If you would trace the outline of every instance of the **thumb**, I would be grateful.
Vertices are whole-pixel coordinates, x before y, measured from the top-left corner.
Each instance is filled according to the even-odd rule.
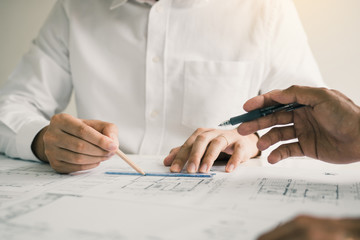
[[[83,120],[86,124],[93,128],[102,134],[110,138],[116,146],[117,148],[119,147],[118,134],[118,129],[116,125],[112,123],[100,121],[98,120]]]
[[[107,136],[112,139],[116,146],[119,147],[118,132],[118,127],[117,129],[116,125],[112,124],[106,124],[106,125],[103,130],[103,134]]]

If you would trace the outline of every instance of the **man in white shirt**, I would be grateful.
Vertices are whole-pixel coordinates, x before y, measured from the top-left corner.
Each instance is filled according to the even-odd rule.
[[[236,129],[216,130],[217,124],[225,119],[238,114],[245,99],[278,88],[282,89],[294,84],[317,86],[324,85],[308,45],[306,37],[293,4],[291,0],[229,0],[225,1],[207,0],[163,0],[159,1],[121,0],[91,0],[85,1],[59,0],[30,49],[0,92],[0,151],[11,157],[26,159],[39,159],[49,162],[57,172],[69,172],[92,168],[111,156],[118,146],[126,153],[143,154],[165,154],[175,146],[183,146],[174,149],[164,161],[175,172],[180,171],[187,162],[187,171],[208,171],[219,152],[225,152],[232,155],[226,167],[230,173],[239,163],[257,155],[256,135],[238,136]],[[74,90],[78,118],[60,113],[67,105]],[[200,160],[204,155],[203,163],[200,167]]]

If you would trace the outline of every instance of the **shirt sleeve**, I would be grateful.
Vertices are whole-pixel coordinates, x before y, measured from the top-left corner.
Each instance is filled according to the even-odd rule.
[[[311,51],[305,32],[301,23],[295,6],[292,0],[275,0],[273,1],[265,1],[266,7],[268,13],[265,20],[265,26],[268,32],[268,39],[266,48],[265,73],[265,77],[260,89],[260,93],[265,93],[274,89],[283,89],[293,85],[301,85],[317,87],[324,87],[325,85],[316,62]]]
[[[4,153],[10,157],[33,160],[37,159],[31,149],[31,145],[34,138],[39,131],[48,124],[51,116],[64,110],[69,102],[72,90],[71,78],[69,65],[68,42],[69,23],[65,9],[62,1],[58,1],[55,5],[44,25],[40,31],[38,37],[34,40],[28,53],[26,53],[14,71],[5,84],[0,90],[0,152]]]

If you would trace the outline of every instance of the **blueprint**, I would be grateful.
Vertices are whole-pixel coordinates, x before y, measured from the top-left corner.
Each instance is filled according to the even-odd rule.
[[[299,214],[309,214],[330,217],[360,217],[360,164],[355,164],[344,167],[320,163],[311,159],[298,159],[276,166],[268,166],[263,159],[253,159],[242,165],[232,174],[224,173],[224,164],[212,168],[213,177],[209,178],[168,177],[164,176],[110,175],[104,172],[111,171],[133,172],[120,158],[115,157],[92,170],[67,175],[55,173],[47,164],[9,159],[1,155],[0,162],[2,167],[0,171],[0,239],[143,239],[254,239],[263,232]],[[163,166],[161,157],[143,156],[130,156],[133,160],[147,172],[167,173],[169,169]]]

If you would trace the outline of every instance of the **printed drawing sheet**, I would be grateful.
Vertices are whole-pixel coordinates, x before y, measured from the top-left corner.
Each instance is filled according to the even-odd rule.
[[[269,166],[264,159],[254,159],[240,166],[235,173],[224,173],[224,165],[214,166],[211,171],[217,174],[211,178],[195,178],[110,175],[105,171],[133,172],[131,168],[119,158],[115,157],[93,170],[67,175],[56,174],[48,165],[35,162],[12,160],[0,155],[0,239],[143,239],[244,239],[254,240],[262,233],[299,214],[308,214],[329,217],[360,217],[360,165],[356,164],[339,167],[310,159],[301,158],[287,161],[275,166]],[[139,156],[129,156],[146,172],[166,173],[170,170],[162,165],[162,157]]]

